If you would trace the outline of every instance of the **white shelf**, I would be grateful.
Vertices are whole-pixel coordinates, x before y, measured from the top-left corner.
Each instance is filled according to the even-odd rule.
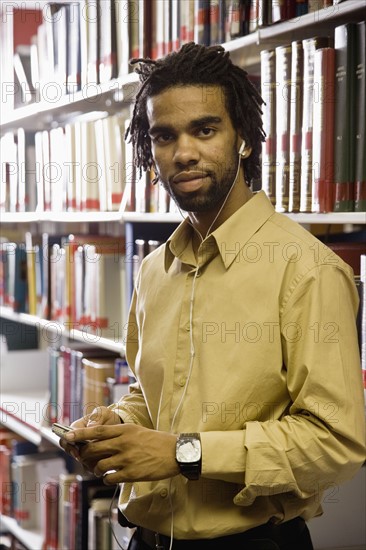
[[[63,324],[59,322],[51,320],[43,319],[39,317],[25,313],[17,313],[6,307],[0,306],[0,317],[17,322],[37,327],[48,334],[54,334],[59,337],[64,336],[77,341],[96,346],[124,355],[125,351],[125,345],[121,339],[113,339],[83,330],[76,329],[72,328],[68,330],[67,323]]]
[[[2,119],[0,127],[0,133],[17,128],[21,126],[26,129],[36,131],[50,126],[56,122],[63,124],[71,118],[86,115],[90,118],[94,112],[99,112],[113,113],[130,108],[132,99],[136,95],[138,84],[138,74],[130,73],[122,78],[114,79],[106,83],[85,85],[81,90],[71,94],[64,94],[52,101],[37,101],[28,105],[12,110],[8,113],[2,113]]]
[[[1,223],[35,223],[44,222],[67,223],[78,223],[125,222],[135,222],[174,223],[182,221],[182,216],[178,213],[149,213],[127,212],[49,212],[33,212],[13,213],[7,212],[1,214]]]
[[[300,224],[366,224],[366,212],[332,212],[328,213],[285,213],[286,216]]]
[[[47,417],[48,397],[47,392],[31,389],[26,389],[22,391],[1,392],[0,415],[0,423],[4,425],[9,429],[17,433],[38,446],[41,442],[41,427]]]
[[[27,212],[23,213],[1,213],[1,222],[5,224],[50,222],[61,223],[86,223],[117,222],[122,223],[126,222],[173,223],[180,223],[183,218],[179,213],[156,213],[120,212]],[[312,213],[285,213],[286,216],[301,224],[366,224],[366,212],[331,212],[322,214]]]
[[[1,532],[8,532],[12,533],[15,537],[17,539],[30,550],[41,550],[43,546],[43,536],[40,531],[27,530],[23,529],[17,524],[16,520],[7,516],[0,514],[0,528]]]

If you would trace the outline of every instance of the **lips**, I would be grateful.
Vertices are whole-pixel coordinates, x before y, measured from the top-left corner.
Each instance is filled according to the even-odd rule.
[[[198,191],[203,185],[205,181],[208,177],[207,173],[200,171],[188,171],[186,172],[182,172],[176,175],[173,179],[173,184],[178,191],[186,193]]]
[[[187,171],[185,172],[181,172],[176,175],[173,179],[173,183],[189,182],[192,181],[196,180],[203,179],[207,177],[207,173],[203,173],[202,171]]]

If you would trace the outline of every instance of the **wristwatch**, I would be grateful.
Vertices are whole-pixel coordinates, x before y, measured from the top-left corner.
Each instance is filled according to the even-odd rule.
[[[190,480],[198,480],[201,472],[201,444],[200,435],[197,433],[181,433],[178,437],[176,445],[176,459],[179,466],[181,474],[188,478]]]

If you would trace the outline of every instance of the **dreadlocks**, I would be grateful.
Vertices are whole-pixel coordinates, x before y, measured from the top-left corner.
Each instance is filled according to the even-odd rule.
[[[224,91],[226,107],[234,127],[239,134],[245,141],[247,146],[253,148],[250,156],[243,160],[246,179],[249,185],[252,180],[260,176],[260,161],[261,143],[266,138],[262,127],[261,108],[263,101],[260,95],[248,78],[246,71],[233,64],[224,48],[218,45],[207,47],[190,42],[186,44],[177,52],[170,53],[166,57],[156,60],[139,58],[131,60],[131,64],[139,64],[135,71],[139,74],[140,87],[135,99],[134,109],[130,124],[125,135],[125,139],[130,133],[130,140],[133,146],[135,163],[138,168],[146,170],[152,169],[153,161],[151,151],[151,142],[148,133],[149,127],[146,109],[147,99],[175,86],[196,85],[217,85],[222,87]]]

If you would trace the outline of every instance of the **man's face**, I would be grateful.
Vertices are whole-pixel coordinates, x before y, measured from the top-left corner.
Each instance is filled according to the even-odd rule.
[[[207,212],[222,204],[234,180],[239,161],[238,152],[241,140],[233,126],[225,105],[223,89],[218,86],[190,86],[176,86],[148,99],[147,110],[153,157],[157,173],[162,184],[181,209],[190,212]]]

